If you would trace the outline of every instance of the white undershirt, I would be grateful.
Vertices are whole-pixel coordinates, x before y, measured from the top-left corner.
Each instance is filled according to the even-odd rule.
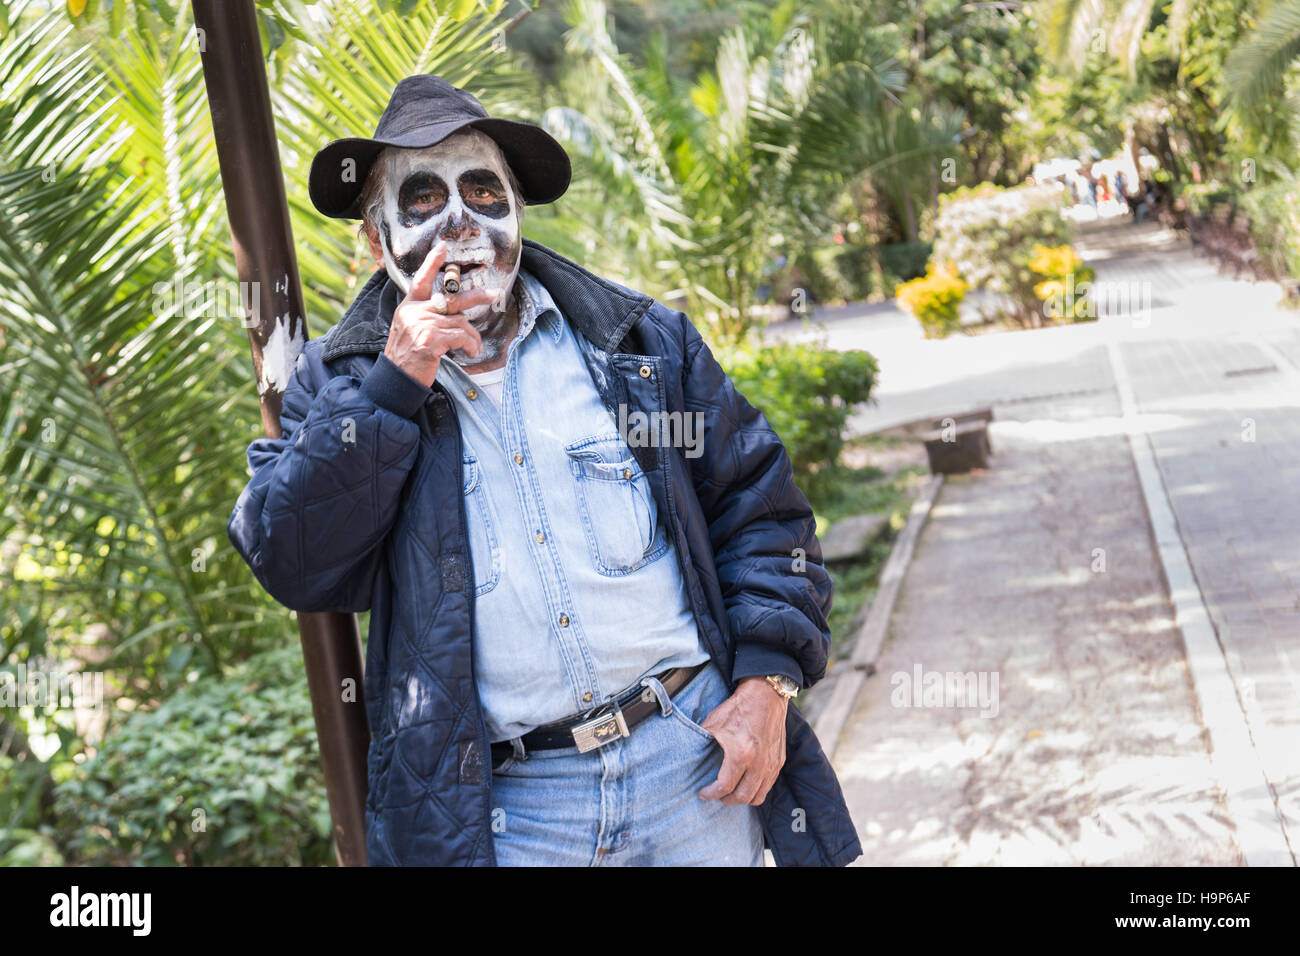
[[[500,406],[502,399],[502,383],[505,372],[505,365],[498,369],[479,373],[467,373],[477,388],[489,396],[496,405]]]

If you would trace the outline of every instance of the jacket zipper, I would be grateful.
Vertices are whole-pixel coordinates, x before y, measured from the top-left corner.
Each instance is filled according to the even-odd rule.
[[[459,539],[461,547],[463,587],[467,592],[469,611],[469,641],[472,689],[478,723],[480,756],[480,789],[483,807],[482,834],[486,835],[490,865],[497,866],[491,826],[491,754],[483,711],[476,678],[474,629],[476,601],[472,557],[468,535],[468,522],[464,495],[458,493],[459,511]],[[455,459],[461,472],[457,488],[463,487],[463,440],[454,403],[446,396],[446,405],[450,412],[454,428],[456,450]],[[436,432],[430,411],[426,411],[432,435]]]

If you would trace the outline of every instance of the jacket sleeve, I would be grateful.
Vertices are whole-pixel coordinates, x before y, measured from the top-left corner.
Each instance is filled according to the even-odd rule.
[[[762,413],[738,392],[690,321],[683,315],[686,326],[683,384],[686,411],[703,413],[702,456],[694,462],[693,485],[708,523],[711,546],[736,651],[732,679],[782,673],[808,688],[825,675],[831,639],[827,622],[832,600],[832,583],[825,569],[811,506],[794,481],[791,462],[784,446]]]
[[[381,354],[363,381],[348,375],[329,377],[318,356],[319,346],[313,341],[305,347],[283,396],[280,439],[260,438],[251,443],[246,453],[252,476],[239,497],[228,523],[227,534],[266,591],[292,610],[360,612],[369,609],[373,583],[383,561],[383,543],[396,518],[403,486],[417,456],[420,429],[413,418],[432,392]]]

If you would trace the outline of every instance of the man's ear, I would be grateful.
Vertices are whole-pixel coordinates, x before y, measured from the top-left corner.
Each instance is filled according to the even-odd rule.
[[[384,268],[383,259],[383,249],[380,242],[377,228],[372,223],[365,223],[362,228],[367,238],[376,269],[380,269]]]

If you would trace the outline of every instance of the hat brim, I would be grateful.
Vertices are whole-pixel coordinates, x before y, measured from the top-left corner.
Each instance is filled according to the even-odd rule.
[[[360,205],[361,193],[372,165],[383,149],[390,146],[405,148],[427,148],[466,128],[478,129],[496,142],[520,184],[526,206],[554,202],[567,190],[571,176],[571,163],[563,147],[543,129],[532,124],[491,117],[423,124],[400,133],[380,138],[344,138],[327,143],[313,158],[308,181],[310,199],[320,212],[330,218],[362,219]]]

